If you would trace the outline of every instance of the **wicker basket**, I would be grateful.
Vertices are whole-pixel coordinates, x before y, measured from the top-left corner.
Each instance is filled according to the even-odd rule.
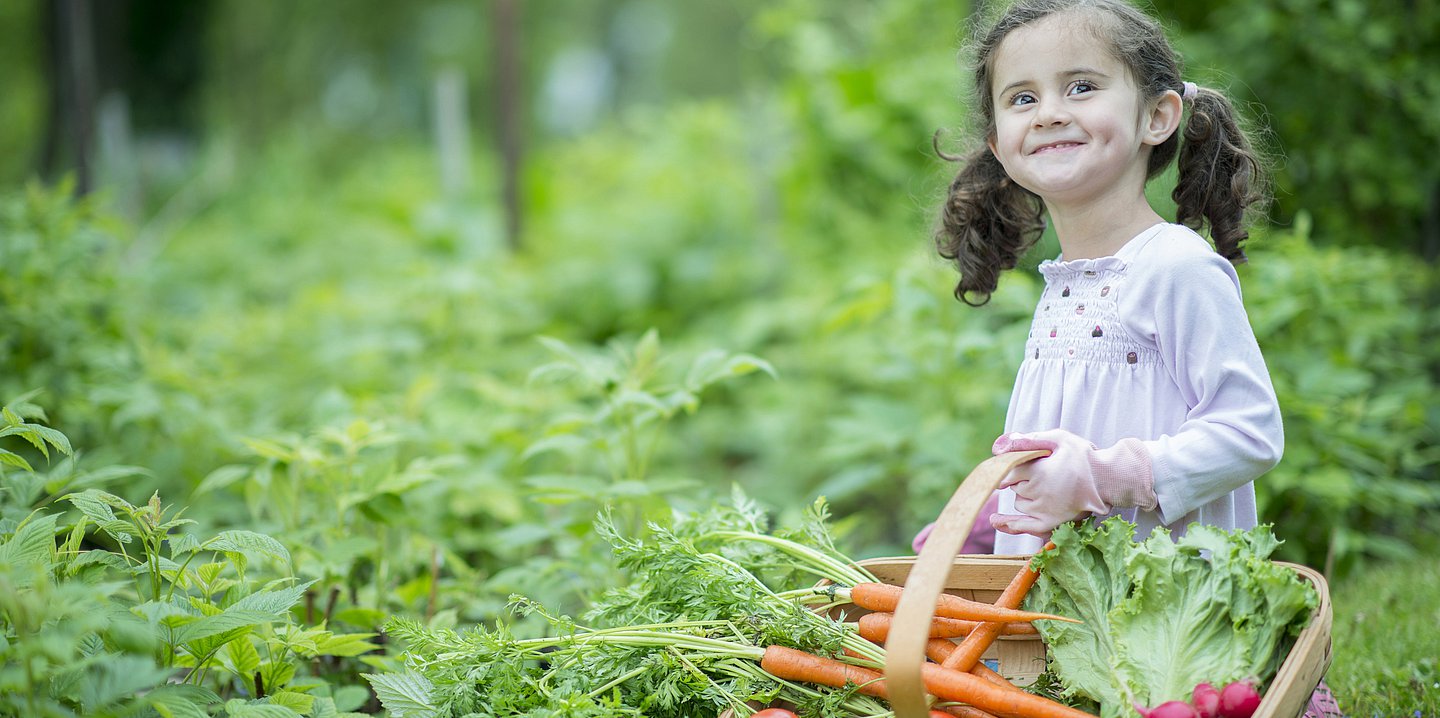
[[[1006,473],[1019,464],[1048,455],[1047,451],[1011,452],[984,461],[968,476],[948,502],[919,556],[872,559],[860,563],[886,583],[906,586],[886,645],[888,660],[885,674],[896,718],[925,718],[928,709],[919,672],[936,600],[942,591],[992,603],[1028,559],[1023,556],[956,555],[965,536],[969,533],[983,505]],[[1300,634],[1268,687],[1254,718],[1294,718],[1303,714],[1311,694],[1331,663],[1331,605],[1326,581],[1320,574],[1304,566],[1282,563],[1316,586],[1320,601],[1308,626]],[[1045,667],[1045,646],[1038,637],[1006,636],[996,641],[982,659],[1017,684],[1030,683]]]

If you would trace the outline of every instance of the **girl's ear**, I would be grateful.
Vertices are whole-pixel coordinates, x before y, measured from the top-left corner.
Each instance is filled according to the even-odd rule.
[[[1160,97],[1150,111],[1142,135],[1142,142],[1148,145],[1157,146],[1169,139],[1179,127],[1183,112],[1183,102],[1181,96],[1173,90],[1167,90]]]

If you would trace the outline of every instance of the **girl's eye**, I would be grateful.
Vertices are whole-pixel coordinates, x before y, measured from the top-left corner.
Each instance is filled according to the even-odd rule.
[[[1092,91],[1096,89],[1095,85],[1087,81],[1076,81],[1072,86],[1068,94],[1074,95]]]
[[[1009,104],[1015,106],[1033,103],[1035,101],[1033,96],[1027,92],[1020,92],[1022,93],[1017,93],[1011,97]]]

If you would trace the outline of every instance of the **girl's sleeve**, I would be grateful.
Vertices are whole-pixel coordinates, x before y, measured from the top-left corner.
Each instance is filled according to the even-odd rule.
[[[1259,477],[1278,463],[1283,451],[1283,427],[1276,394],[1242,302],[1238,277],[1229,262],[1207,248],[1203,253],[1182,250],[1160,258],[1153,272],[1135,284],[1130,300],[1135,321],[1130,328],[1142,341],[1153,342],[1186,404],[1185,420],[1176,432],[1144,443],[1152,461],[1155,491],[1163,523],[1172,524],[1192,511],[1230,493]]]

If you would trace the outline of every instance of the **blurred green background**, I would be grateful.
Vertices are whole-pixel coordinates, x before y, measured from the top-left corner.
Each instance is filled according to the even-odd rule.
[[[294,560],[273,570],[316,582],[306,593],[370,631],[391,612],[459,622],[492,619],[514,590],[565,606],[612,579],[588,525],[605,504],[631,523],[709,504],[738,484],[783,517],[825,494],[856,557],[901,553],[998,434],[1039,282],[1027,269],[1056,250],[1047,240],[980,310],[952,299],[953,273],[934,254],[928,234],[952,167],[935,153],[969,143],[964,57],[971,5],[927,0],[786,0],[683,3],[654,0],[317,1],[9,0],[0,10],[0,398],[70,436],[76,456],[48,458],[21,440],[3,447],[32,460],[38,484],[5,492],[0,534],[75,488],[100,487],[140,506],[156,492],[208,531],[240,527],[279,538]],[[1284,555],[1342,578],[1365,559],[1412,560],[1437,546],[1440,240],[1440,8],[1430,0],[1156,2],[1194,81],[1226,89],[1245,112],[1272,161],[1277,197],[1240,270],[1248,308],[1274,377],[1288,426],[1285,461],[1256,485]],[[1159,178],[1151,195],[1166,214],[1171,178]]]

